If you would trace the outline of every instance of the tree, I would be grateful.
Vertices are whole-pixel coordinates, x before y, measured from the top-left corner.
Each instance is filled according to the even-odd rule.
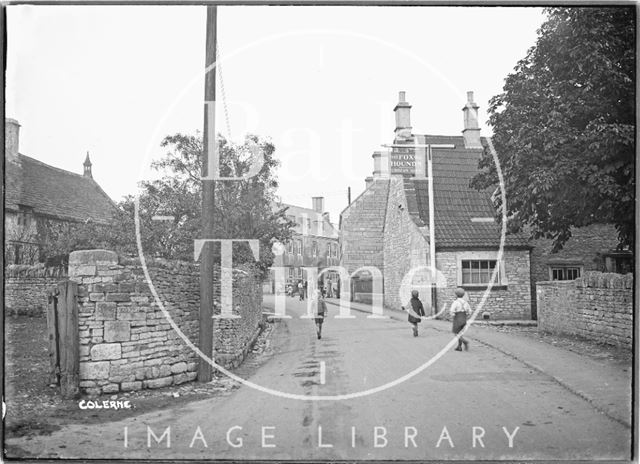
[[[489,100],[489,121],[494,133],[492,138],[504,177],[510,231],[518,231],[525,227],[531,230],[532,237],[552,238],[556,252],[571,236],[571,228],[585,226],[595,223],[614,223],[618,232],[619,247],[633,246],[635,215],[634,139],[635,127],[635,9],[631,7],[585,8],[546,8],[548,18],[539,30],[537,42],[506,79],[503,92]],[[485,150],[480,162],[481,171],[470,184],[477,189],[496,187],[498,180],[495,164],[489,149]]]
[[[92,248],[108,248],[125,254],[136,255],[138,251],[136,240],[135,209],[138,201],[141,247],[146,256],[193,261],[194,240],[201,237],[202,139],[200,135],[175,134],[164,139],[161,145],[169,150],[162,159],[152,163],[151,167],[161,174],[159,179],[141,182],[139,195],[125,197],[118,205],[118,211],[112,224],[106,226],[89,222],[74,224],[51,221],[41,223],[39,229],[40,241],[45,244],[45,256],[63,256],[73,250]],[[249,172],[256,150],[262,154],[264,162],[257,175],[241,181],[220,181],[216,183],[215,236],[219,238],[258,239],[260,244],[259,269],[266,273],[273,261],[272,244],[276,241],[284,242],[290,238],[293,223],[286,219],[284,209],[275,210],[277,183],[275,172],[279,163],[274,157],[275,148],[272,143],[250,134],[241,145],[232,144],[223,138],[219,137],[220,176],[241,176]],[[233,251],[235,264],[255,261],[248,244],[235,244]],[[169,221],[153,219],[158,216],[171,217]]]
[[[142,182],[142,193],[139,197],[142,244],[145,253],[166,258],[193,260],[194,240],[201,237],[202,141],[200,136],[177,134],[165,138],[161,145],[169,150],[165,157],[153,163],[152,168],[164,174],[160,179]],[[275,147],[269,142],[254,135],[248,135],[242,144],[231,144],[225,138],[219,137],[220,175],[227,177],[240,177],[249,173],[256,151],[262,155],[263,164],[254,176],[238,181],[216,181],[215,226],[214,237],[230,239],[258,239],[260,244],[259,268],[265,273],[273,261],[272,244],[276,241],[284,242],[290,238],[292,224],[286,217],[283,209],[275,210],[277,183],[275,172],[279,162],[274,158]],[[234,263],[253,262],[254,258],[248,245],[240,243],[234,245]],[[172,216],[172,221],[152,221],[153,216]],[[129,196],[125,207],[131,209],[135,198]]]

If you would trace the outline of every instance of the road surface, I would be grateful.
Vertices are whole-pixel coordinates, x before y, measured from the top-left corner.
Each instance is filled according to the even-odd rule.
[[[441,358],[423,371],[391,388],[349,399],[312,401],[283,398],[243,385],[233,393],[123,420],[94,426],[72,425],[45,437],[12,439],[7,442],[38,456],[67,458],[304,459],[338,460],[351,459],[509,459],[513,460],[602,459],[629,459],[631,429],[607,417],[545,375],[489,347],[475,342],[470,330],[471,346],[469,352],[446,351]],[[331,304],[321,340],[317,340],[313,321],[299,318],[306,310],[305,303],[287,297],[287,312],[293,318],[278,322],[272,337],[273,353],[250,378],[251,382],[287,395],[324,396],[354,395],[381,387],[410,373],[435,356],[451,339],[451,335],[427,323],[422,324],[419,337],[413,338],[409,324],[391,319],[369,319],[366,314],[353,312],[354,319],[333,319],[339,309]],[[265,306],[273,303],[265,296]]]

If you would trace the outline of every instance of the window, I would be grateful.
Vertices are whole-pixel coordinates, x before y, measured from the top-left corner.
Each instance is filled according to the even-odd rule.
[[[581,276],[581,267],[577,266],[550,266],[550,276],[551,280],[575,280]]]
[[[19,205],[19,211],[17,217],[17,225],[26,227],[27,229],[30,225],[33,208],[27,207],[28,206]]]
[[[312,255],[313,257],[317,257],[318,253],[318,243],[315,241],[313,241],[312,244]]]
[[[625,274],[633,272],[633,254],[631,251],[616,251],[610,252],[604,255],[604,267],[606,272]]]
[[[296,254],[298,255],[302,255],[302,241],[300,240],[296,240]]]
[[[288,253],[292,253],[293,249],[293,243],[292,241],[288,241],[286,247],[286,249]]]
[[[457,285],[463,287],[480,288],[487,287],[490,283],[495,271],[496,277],[493,283],[494,288],[499,287],[505,287],[509,284],[504,260],[497,260],[497,251],[469,251],[467,252],[456,252],[457,276]]]
[[[330,243],[329,246],[329,256],[332,257],[337,257],[337,244],[334,243]]]
[[[18,244],[13,244],[14,250],[14,264],[22,264],[23,260],[22,261],[23,256],[22,251],[22,246]]]
[[[497,260],[462,260],[462,285],[475,285],[488,284],[491,280],[493,274],[497,264]],[[500,282],[500,274],[498,269],[497,282]]]

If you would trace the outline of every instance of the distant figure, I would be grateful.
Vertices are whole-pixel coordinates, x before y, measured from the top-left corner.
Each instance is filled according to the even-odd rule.
[[[314,297],[316,309],[315,322],[316,326],[317,338],[321,339],[322,328],[323,322],[326,316],[327,310],[326,302],[324,300],[324,296],[320,290],[316,290],[314,293]]]
[[[337,298],[339,297],[338,292],[338,285],[337,281],[334,281],[332,284],[332,296],[333,298]]]
[[[471,308],[468,302],[464,300],[465,290],[461,288],[456,288],[455,293],[456,297],[457,297],[451,306],[450,313],[453,319],[452,333],[457,334],[465,327],[468,315],[471,313]],[[454,349],[461,352],[463,343],[465,350],[468,350],[468,341],[461,336],[459,336],[457,348]]]
[[[332,282],[330,278],[328,278],[325,284],[326,292],[327,297],[332,298],[333,298],[333,293]]]
[[[298,283],[299,300],[302,301],[304,300],[304,287],[301,279]]]
[[[303,284],[303,288],[304,298],[308,298],[308,282],[305,280]]]
[[[290,283],[287,288],[287,292],[288,296],[292,297],[293,295],[293,287]]]
[[[421,321],[423,316],[425,316],[424,308],[422,303],[418,297],[420,293],[416,290],[412,290],[412,297],[409,305],[407,309],[409,314],[408,315],[408,322],[412,325],[414,338],[418,336],[418,325]]]

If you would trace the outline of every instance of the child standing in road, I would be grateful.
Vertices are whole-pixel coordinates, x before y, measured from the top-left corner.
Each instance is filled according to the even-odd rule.
[[[455,293],[456,299],[451,306],[450,311],[453,320],[452,331],[456,335],[465,327],[468,315],[471,313],[471,308],[468,302],[464,299],[465,291],[461,288],[456,288]],[[461,336],[459,336],[457,348],[454,349],[457,351],[462,351],[462,345],[464,344],[465,350],[468,350],[468,341]]]

